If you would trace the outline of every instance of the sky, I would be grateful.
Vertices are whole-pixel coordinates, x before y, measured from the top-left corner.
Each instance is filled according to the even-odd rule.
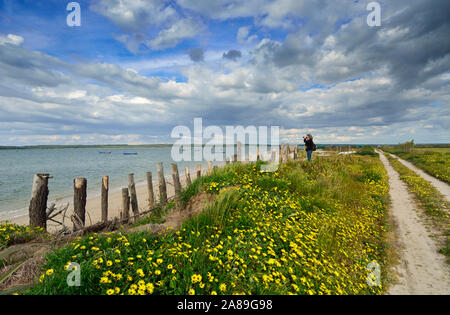
[[[316,143],[378,144],[397,143],[414,139],[416,143],[450,143],[450,0],[403,0],[377,1],[381,9],[380,26],[369,26],[367,5],[372,1],[342,0],[108,0],[76,1],[80,8],[80,26],[68,26],[68,0],[0,0],[0,145],[81,144],[125,144],[172,143],[171,131],[177,126],[183,125],[193,129],[194,118],[202,118],[204,126],[279,126],[281,142],[298,143],[306,133],[312,133]]]

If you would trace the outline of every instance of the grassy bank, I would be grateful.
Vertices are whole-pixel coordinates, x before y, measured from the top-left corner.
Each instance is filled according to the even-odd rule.
[[[126,234],[114,233],[87,236],[80,238],[48,255],[39,284],[27,293],[32,294],[378,294],[383,292],[385,285],[367,285],[377,279],[369,277],[368,263],[376,260],[382,267],[385,261],[384,228],[388,189],[385,170],[377,158],[369,156],[349,156],[336,158],[317,158],[315,162],[293,162],[285,164],[276,173],[261,173],[260,164],[230,165],[196,181],[183,192],[183,202],[188,203],[191,197],[203,191],[216,196],[199,215],[186,221],[179,231],[157,236],[143,232]],[[70,287],[66,284],[69,262],[77,262],[81,268],[81,287]]]
[[[420,147],[418,148],[414,148],[412,152],[404,152],[400,150],[398,146],[387,146],[382,148],[387,152],[394,154],[412,163],[426,172],[431,175],[445,182],[450,184],[450,148],[424,148]]]

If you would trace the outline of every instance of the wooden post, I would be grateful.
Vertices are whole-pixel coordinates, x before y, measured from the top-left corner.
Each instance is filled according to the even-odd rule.
[[[121,218],[124,223],[128,223],[129,219],[129,215],[130,199],[128,191],[128,188],[122,188],[122,207]]]
[[[201,173],[202,169],[201,164],[197,164],[197,170],[196,175],[197,177],[195,178],[199,178],[201,177]]]
[[[74,230],[78,230],[84,227],[85,225],[86,200],[87,198],[87,182],[86,178],[75,178],[74,181],[74,217],[72,221],[74,222]]]
[[[160,200],[161,205],[165,205],[167,202],[168,201],[167,196],[166,182],[165,181],[163,168],[163,164],[162,162],[158,162],[157,164],[157,168],[159,184],[159,190]]]
[[[186,166],[185,169],[186,180],[186,184],[187,186],[191,185],[192,181],[191,182],[190,171],[189,166]]]
[[[297,160],[297,156],[298,152],[297,154],[298,150],[298,146],[296,145],[295,144],[293,151],[293,155],[294,153],[293,157],[294,161]]]
[[[207,163],[208,171],[208,175],[211,175],[212,173],[212,165],[211,161],[208,161]]]
[[[103,176],[102,178],[101,197],[101,204],[102,218],[102,222],[107,222],[108,220],[108,202],[109,182],[109,176]]]
[[[138,214],[139,216],[139,210],[137,197],[134,179],[134,174],[128,174],[128,186],[130,198],[131,207],[136,221]]]
[[[148,193],[148,205],[150,210],[153,209],[154,205],[154,194],[153,190],[152,173],[150,172],[146,172],[147,187]]]
[[[240,141],[238,141],[237,144],[237,161],[242,161],[242,145]]]
[[[238,160],[237,154],[234,154],[233,157],[233,161],[235,164]]]
[[[176,163],[171,163],[172,175],[175,193],[175,197],[178,201],[181,191],[181,185],[180,181],[178,168]]]
[[[33,181],[31,197],[29,208],[29,218],[30,226],[35,227],[41,227],[46,229],[46,216],[48,193],[48,182],[49,174],[35,174]]]
[[[259,147],[257,144],[256,149],[256,161],[259,161],[260,159]]]
[[[230,164],[230,162],[231,158],[226,158],[226,165]]]
[[[279,163],[282,163],[283,161],[283,145],[280,145],[279,148]]]

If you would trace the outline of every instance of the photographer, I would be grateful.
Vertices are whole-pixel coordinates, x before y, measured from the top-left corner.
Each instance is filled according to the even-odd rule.
[[[303,137],[305,145],[305,150],[307,153],[308,162],[309,161],[311,161],[312,156],[312,152],[316,150],[316,146],[313,141],[313,138],[311,134],[307,134],[307,135]]]

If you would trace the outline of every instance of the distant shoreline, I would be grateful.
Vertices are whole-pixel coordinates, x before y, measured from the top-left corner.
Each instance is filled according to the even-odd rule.
[[[44,145],[22,146],[0,146],[0,150],[25,149],[65,149],[86,148],[142,148],[153,148],[170,147],[174,144],[153,144],[137,145],[117,144],[112,145]]]
[[[129,149],[136,148],[164,148],[171,147],[175,144],[163,143],[161,144],[150,144],[130,145],[126,144],[84,145],[40,145],[18,146],[0,146],[0,150],[14,150],[37,149],[84,149],[88,148],[107,149],[116,149],[125,148]],[[318,146],[327,147],[337,147],[352,146],[356,147],[361,146],[395,146],[399,144],[347,144],[343,143],[339,144],[325,144],[317,143]],[[415,147],[420,147],[424,148],[433,147],[450,147],[450,143],[424,143],[420,144],[415,144]],[[303,143],[299,141],[298,145],[303,145]],[[295,145],[297,143],[288,143],[291,145]],[[202,144],[202,146],[206,146],[208,144]],[[249,146],[249,144],[245,144],[245,146]],[[222,145],[226,147],[226,144]],[[255,146],[253,143],[251,146]]]

